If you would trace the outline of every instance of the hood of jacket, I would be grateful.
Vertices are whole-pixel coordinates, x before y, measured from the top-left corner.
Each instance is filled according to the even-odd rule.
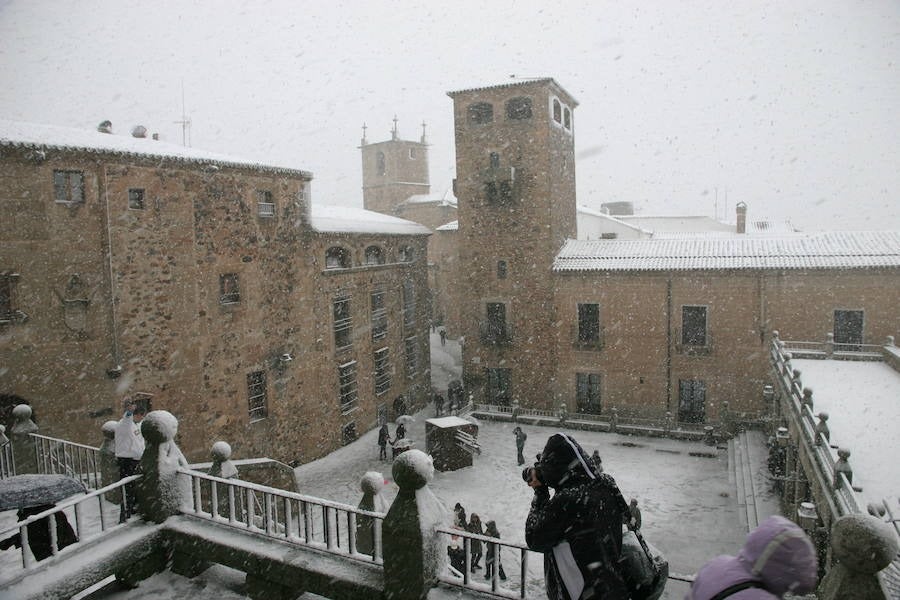
[[[592,466],[588,456],[580,445],[570,435],[563,433],[556,433],[549,438],[544,448],[538,465],[543,483],[552,488],[557,489],[583,481],[596,479],[597,475]]]

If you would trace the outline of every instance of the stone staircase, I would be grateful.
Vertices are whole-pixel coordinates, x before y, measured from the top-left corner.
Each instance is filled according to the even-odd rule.
[[[741,520],[749,532],[768,516],[778,513],[777,501],[772,499],[772,495],[765,485],[765,478],[759,471],[765,468],[766,449],[764,434],[757,431],[744,431],[728,441],[728,451],[730,474],[736,489]]]

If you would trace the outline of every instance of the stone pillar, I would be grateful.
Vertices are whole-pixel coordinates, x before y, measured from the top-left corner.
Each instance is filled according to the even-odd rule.
[[[137,481],[137,503],[139,512],[145,520],[161,523],[171,516],[177,514],[191,493],[189,483],[178,476],[176,469],[187,466],[187,462],[174,441],[178,424],[177,419],[167,411],[160,410],[151,412],[145,416],[141,425],[141,431],[145,441],[145,449],[141,459],[142,478]]]
[[[665,434],[669,435],[673,429],[673,414],[668,410],[665,414],[664,428]]]
[[[726,439],[731,437],[734,435],[733,428],[733,421],[730,409],[729,401],[723,401],[722,404],[720,419],[723,434]]]
[[[30,406],[25,404],[20,404],[13,408],[12,414],[14,419],[14,423],[10,431],[10,435],[16,474],[31,474],[38,473],[38,461],[34,441],[31,437],[31,433],[37,433],[40,428],[31,420],[32,410]]]
[[[360,485],[363,496],[358,505],[359,509],[374,512],[384,512],[387,507],[387,503],[381,493],[384,487],[384,478],[382,473],[371,471],[364,474],[361,480]],[[378,545],[377,541],[378,533],[376,529],[376,519],[368,516],[356,515],[356,552],[375,557]]]
[[[870,515],[859,514],[843,515],[836,520],[831,530],[831,549],[835,563],[820,583],[817,593],[818,600],[840,600],[850,598],[858,600],[886,600],[876,573],[889,565],[900,549],[897,538],[890,525]]]
[[[119,480],[119,469],[115,454],[115,430],[117,425],[116,421],[111,420],[104,423],[102,427],[103,441],[99,449],[100,461],[100,465],[101,485],[105,487]],[[116,488],[106,493],[105,498],[110,502],[114,504],[120,504],[122,499],[122,488]]]
[[[619,418],[618,417],[618,412],[616,407],[611,408],[611,414],[610,418],[609,427],[610,432],[613,433],[617,432]]]
[[[825,349],[825,353],[828,358],[832,357],[834,353],[835,344],[834,340],[834,336],[832,332],[826,333]]]
[[[437,581],[438,575],[446,559],[446,549],[441,547],[440,537],[435,530],[447,521],[446,511],[427,486],[435,471],[430,457],[421,451],[413,449],[401,454],[395,459],[392,469],[393,477],[400,489],[383,522],[384,598],[388,600],[418,600],[424,598]]]
[[[564,427],[567,425],[568,412],[566,404],[562,403],[559,407],[558,412],[559,424]]]

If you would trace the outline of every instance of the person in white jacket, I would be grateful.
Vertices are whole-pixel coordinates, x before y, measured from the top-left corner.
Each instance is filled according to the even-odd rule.
[[[141,434],[140,425],[145,411],[132,400],[127,400],[123,417],[117,422],[115,433],[115,454],[119,469],[120,479],[137,474],[140,470],[140,460],[144,450],[145,443]],[[135,484],[131,483],[126,485],[122,495],[123,501],[120,516],[120,522],[126,521],[136,510]]]

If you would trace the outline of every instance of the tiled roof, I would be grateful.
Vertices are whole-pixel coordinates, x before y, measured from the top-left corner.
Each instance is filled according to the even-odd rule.
[[[553,270],[557,272],[586,271],[656,271],[774,269],[810,269],[900,267],[900,232],[833,232],[777,237],[626,240],[621,241],[607,240],[594,241],[568,240],[555,258]]]
[[[0,119],[0,147],[6,146],[28,148],[39,150],[54,149],[113,155],[124,157],[141,157],[224,166],[250,168],[262,171],[297,175],[307,178],[313,177],[310,172],[288,167],[269,165],[260,162],[177,145],[149,138],[137,138],[130,135],[102,133],[96,130],[89,130]]]
[[[435,229],[435,231],[458,231],[459,224],[458,220],[455,220],[440,226]]]
[[[446,92],[448,96],[453,97],[457,95],[472,92],[509,88],[533,84],[542,84],[551,83],[560,90],[565,90],[552,77],[543,77],[545,78],[514,79],[507,83],[465,89]],[[569,95],[572,101],[577,105],[577,100]]]

